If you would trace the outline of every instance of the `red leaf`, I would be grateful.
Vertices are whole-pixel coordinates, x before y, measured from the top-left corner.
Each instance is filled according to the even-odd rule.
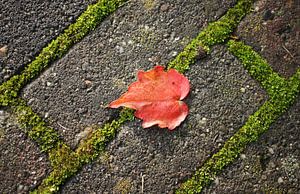
[[[188,95],[190,87],[188,79],[174,69],[170,69],[167,73],[162,66],[156,66],[155,68],[147,72],[141,71],[138,72],[138,80],[130,85],[127,92],[118,99],[110,103],[108,107],[115,108],[122,106],[137,110],[135,116],[143,120],[142,126],[145,128],[158,124],[159,127],[172,130],[179,125],[186,117],[188,113],[188,108],[186,104],[180,100],[184,99]]]

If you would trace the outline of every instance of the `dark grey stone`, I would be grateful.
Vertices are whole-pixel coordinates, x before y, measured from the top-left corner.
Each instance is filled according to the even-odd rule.
[[[14,117],[8,110],[0,110],[0,177],[0,193],[28,193],[29,189],[32,189],[41,183],[41,182],[46,176],[50,170],[50,164],[47,159],[47,155],[40,152],[38,146],[29,139],[20,129],[16,124]]]
[[[52,1],[30,0],[21,1],[9,0],[0,0],[0,48],[7,46],[7,50],[6,54],[0,55],[0,84],[18,71],[25,65],[31,62],[40,51],[44,47],[54,38],[60,34],[69,24],[73,23],[79,15],[81,13],[85,10],[88,4],[97,2],[97,0],[78,0],[74,1],[70,0],[60,1]]]

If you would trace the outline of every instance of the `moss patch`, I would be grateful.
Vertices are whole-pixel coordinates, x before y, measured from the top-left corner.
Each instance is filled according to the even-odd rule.
[[[237,57],[241,60],[242,63],[245,68],[252,77],[261,83],[261,85],[267,92],[270,96],[271,97],[276,96],[281,92],[279,88],[285,85],[285,80],[272,70],[272,69],[267,63],[265,59],[264,59],[249,46],[246,45],[241,42],[237,42],[231,39],[228,43],[229,51],[231,52]]]
[[[34,191],[31,193],[54,193],[58,191],[59,190],[59,186],[64,183],[67,179],[75,174],[81,166],[81,163],[79,162],[77,154],[70,149],[69,147],[64,144],[59,144],[49,152],[49,158],[53,169],[49,176],[45,179],[43,181],[41,185]]]
[[[91,161],[96,158],[99,154],[103,152],[106,146],[115,136],[119,127],[125,122],[127,121],[131,121],[134,119],[133,110],[125,108],[120,112],[120,114],[119,119],[114,120],[111,122],[106,124],[102,127],[97,129],[92,135],[91,138],[88,139],[84,142],[77,148],[76,152],[79,156],[82,163],[87,163]]]
[[[120,113],[119,118],[114,120],[111,122],[106,124],[102,127],[95,130],[95,131],[90,138],[86,140],[79,146],[75,152],[70,149],[69,147],[62,143],[57,144],[57,146],[48,151],[51,164],[53,169],[49,176],[43,180],[42,184],[32,193],[53,193],[58,191],[60,186],[69,178],[76,174],[81,167],[85,164],[90,162],[102,153],[104,153],[106,146],[115,136],[120,125],[127,121],[132,121],[134,118],[132,110],[128,109],[123,109]]]
[[[196,38],[192,40],[176,58],[168,64],[168,69],[173,68],[177,70],[182,73],[189,69],[189,65],[194,63],[199,55],[199,50],[203,49],[204,51],[209,52],[210,47],[217,44],[223,43],[227,39],[228,39],[233,31],[237,26],[240,22],[243,17],[249,12],[250,12],[252,4],[253,4],[253,0],[239,0],[237,4],[234,7],[229,9],[224,16],[223,16],[217,21],[211,23],[202,31],[199,34]]]
[[[71,47],[73,45],[81,40],[86,34],[92,30],[108,15],[114,11],[123,3],[128,0],[99,0],[96,4],[88,6],[87,10],[79,16],[75,23],[70,25],[67,29],[55,39],[49,43],[49,45],[43,49],[39,55],[22,71],[20,75],[15,75],[10,79],[2,84],[0,87],[0,106],[6,106],[10,105],[17,96],[20,90],[28,83],[33,79],[37,77],[41,72],[43,70],[50,65],[50,63],[62,57]]]
[[[33,140],[37,143],[38,143],[42,151],[47,151],[51,149],[61,143],[59,136],[56,131],[52,128],[48,127],[44,121],[37,114],[33,112],[32,108],[26,105],[25,101],[21,99],[15,99],[12,108],[18,122],[20,126],[27,135]]]
[[[122,179],[119,181],[117,183],[113,189],[113,193],[127,194],[131,192],[130,191],[132,187],[131,181],[132,182],[130,178],[125,178],[127,179]]]
[[[227,141],[225,143],[221,150],[208,159],[192,178],[182,184],[180,188],[175,193],[200,193],[205,186],[209,185],[218,173],[235,160],[248,144],[257,140],[261,134],[268,130],[271,124],[284,112],[290,107],[298,95],[300,90],[300,69],[298,69],[297,73],[287,81],[277,75],[263,59],[249,47],[240,42],[229,41],[229,50],[241,60],[243,64],[252,76],[260,82],[262,86],[266,89],[270,96],[270,99],[261,106],[258,111],[251,115],[244,126]]]

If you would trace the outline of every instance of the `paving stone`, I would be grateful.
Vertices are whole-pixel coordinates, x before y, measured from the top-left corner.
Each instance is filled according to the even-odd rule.
[[[300,67],[300,56],[299,39],[300,41],[299,32],[299,2],[290,0],[289,1],[281,0],[276,1],[266,0],[260,0],[255,3],[253,12],[245,17],[245,18],[240,24],[237,31],[237,36],[247,44],[253,46],[255,50],[259,52],[277,72],[286,77],[293,75],[295,73],[296,69]]]
[[[12,116],[9,111],[0,109],[0,145],[1,143],[0,152],[0,193],[28,193],[32,189],[41,183],[41,182],[46,176],[50,170],[50,165],[47,159],[46,154],[40,152],[38,146],[29,140],[23,132],[16,126]]]
[[[217,184],[216,182],[206,189],[204,193],[298,193],[300,189],[300,177],[299,173],[300,169],[300,148],[299,144],[300,138],[300,101],[298,98],[298,102],[276,122],[271,127],[269,131],[262,135],[259,141],[248,146],[244,153],[245,157],[244,158],[240,158],[224,171],[221,175],[216,178]]]
[[[85,166],[82,171],[68,182],[62,190],[62,193],[71,193],[76,191],[87,192],[94,192],[121,193],[125,188],[131,193],[153,193],[166,193],[174,191],[185,179],[190,177],[195,171],[210,155],[218,150],[220,146],[242,126],[250,114],[256,111],[266,98],[265,94],[259,87],[255,81],[250,78],[238,60],[228,53],[225,46],[219,46],[214,48],[211,54],[208,58],[193,65],[186,74],[190,80],[192,85],[191,92],[186,101],[190,108],[190,113],[186,121],[178,128],[172,132],[154,127],[147,129],[142,129],[140,121],[125,124],[116,138],[108,147],[106,154],[98,160],[90,165]],[[243,93],[240,88],[246,88]]]
[[[6,0],[0,0],[0,49],[6,46],[7,52],[0,54],[0,83],[8,79],[12,75],[18,71],[22,66],[31,62],[41,49],[46,46],[46,44],[59,34],[70,24],[74,22],[77,16],[85,10],[88,4],[97,2],[97,0],[78,0],[74,1],[70,0],[62,1],[51,1],[29,0],[22,1]]]
[[[128,85],[135,80],[135,76],[138,69],[148,70],[156,64],[165,64],[184,48],[191,38],[195,37],[202,28],[206,26],[208,22],[217,20],[228,8],[233,5],[235,1],[196,1],[190,2],[179,0],[175,1],[150,1],[154,4],[150,6],[149,1],[131,1],[105,20],[97,29],[72,48],[63,58],[55,63],[30,85],[25,88],[22,95],[37,112],[48,120],[59,132],[69,145],[76,146],[76,135],[82,131],[88,126],[95,124],[102,124],[115,116],[118,111],[105,108],[107,104],[118,97],[122,92],[126,91]]]
[[[95,124],[100,125],[116,117],[118,110],[108,109],[106,105],[120,96],[136,78],[136,72],[140,69],[147,70],[158,64],[165,64],[176,56],[193,37],[211,21],[217,20],[235,1],[215,0],[211,1],[159,0],[135,0],[128,3],[106,19],[100,26],[72,48],[62,59],[56,62],[23,90],[21,96],[26,99],[36,112],[56,128],[65,141],[74,149],[82,136],[90,132],[88,127]],[[190,114],[180,127],[171,132],[157,127],[142,129],[139,119],[125,124],[102,156],[92,163],[84,166],[82,170],[62,187],[61,193],[171,193],[184,181],[192,176],[197,168],[223,145],[245,122],[250,115],[268,98],[257,82],[251,79],[238,60],[228,53],[225,46],[216,46],[207,58],[196,63],[184,74],[191,80],[191,92],[185,101],[190,108]],[[272,126],[272,127],[257,143],[251,144],[235,163],[224,171],[204,193],[269,193],[296,193],[299,189],[299,130],[300,100],[295,106]],[[1,2],[0,7],[0,33],[9,34],[0,38],[0,83],[14,73],[24,64],[30,62],[38,51],[57,35],[83,11],[87,4],[95,0],[70,2],[28,2],[14,3],[20,5],[17,9],[10,8],[3,12],[1,10],[15,4],[11,1]],[[275,70],[286,77],[292,75],[299,66],[297,44],[298,38],[295,15],[295,1],[278,1],[258,0],[255,5],[255,10],[243,20],[236,33],[239,38],[251,45],[268,60]],[[0,110],[0,163],[0,193],[25,193],[37,186],[50,170],[46,157],[19,129],[8,110]]]

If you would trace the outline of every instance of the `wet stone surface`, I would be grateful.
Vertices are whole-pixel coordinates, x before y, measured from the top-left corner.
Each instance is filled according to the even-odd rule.
[[[118,193],[124,192],[139,193],[143,191],[145,193],[164,193],[173,192],[179,185],[182,182],[191,176],[195,171],[210,155],[218,150],[228,138],[234,134],[244,123],[250,114],[256,111],[266,98],[265,94],[259,87],[255,81],[251,79],[242,66],[233,56],[228,53],[225,46],[220,46],[213,48],[211,54],[208,58],[198,62],[190,68],[186,75],[190,80],[192,88],[191,92],[186,101],[190,108],[190,113],[186,121],[178,128],[171,132],[165,129],[158,129],[156,126],[148,129],[142,129],[140,120],[129,123],[126,123],[122,128],[116,139],[109,145],[105,154],[90,165],[85,166],[82,171],[68,182],[62,189],[61,193],[71,193],[76,191],[89,192],[95,192],[100,191],[109,193],[113,192]]]
[[[24,65],[30,63],[43,47],[54,38],[60,34],[69,24],[73,23],[79,15],[81,13],[85,10],[88,4],[97,2],[97,0],[78,0],[74,1],[70,0],[60,1],[51,1],[29,0],[22,1],[8,0],[0,0],[0,49],[7,50],[4,52],[0,52],[0,84],[14,74]]]
[[[189,2],[179,0],[175,1],[131,1],[105,20],[97,29],[72,48],[62,59],[55,63],[30,85],[24,89],[22,95],[34,109],[38,113],[57,129],[67,143],[73,147],[77,145],[76,135],[89,126],[96,124],[100,125],[116,115],[119,111],[106,108],[107,104],[115,99],[123,92],[127,90],[127,86],[136,79],[136,74],[139,69],[147,70],[158,64],[165,64],[176,56],[192,38],[196,36],[202,28],[206,26],[208,22],[217,20],[234,2],[218,0],[208,2],[198,1]]]
[[[299,173],[300,169],[300,148],[299,144],[300,138],[300,101],[298,98],[298,102],[285,114],[276,122],[271,127],[256,143],[250,144],[238,160],[231,166],[226,169],[221,175],[217,177],[213,184],[209,188],[205,189],[205,193],[288,193],[298,193],[300,189],[300,177]]]
[[[49,170],[50,165],[47,159],[46,155],[40,152],[38,146],[29,139],[16,125],[12,115],[6,110],[0,109],[0,176],[0,193],[27,193],[41,183],[41,182],[46,176],[50,169]]]

